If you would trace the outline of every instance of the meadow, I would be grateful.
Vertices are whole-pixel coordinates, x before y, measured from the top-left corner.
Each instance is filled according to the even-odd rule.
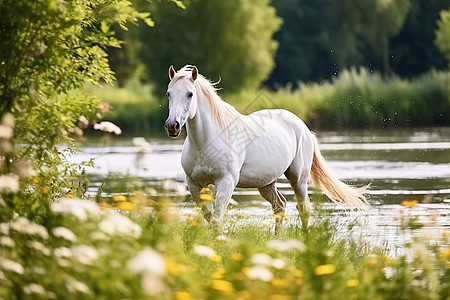
[[[300,83],[298,89],[293,89],[291,85],[284,86],[275,91],[267,89],[253,90],[244,90],[238,93],[229,93],[225,90],[220,90],[220,82],[217,86],[222,99],[236,107],[242,113],[249,113],[264,108],[283,108],[291,111],[301,118],[312,128],[353,128],[376,127],[386,128],[420,126],[444,126],[450,124],[450,74],[446,72],[431,71],[425,75],[409,80],[396,77],[384,78],[378,73],[361,68],[357,69],[344,70],[330,81]],[[155,95],[151,85],[141,83],[136,79],[132,79],[124,87],[105,86],[84,86],[87,93],[94,95],[100,100],[111,104],[112,109],[105,117],[131,133],[161,133],[167,114],[167,99],[162,95]]]
[[[403,254],[392,256],[386,247],[375,246],[353,234],[341,234],[342,224],[337,224],[320,205],[320,199],[315,201],[312,225],[306,231],[291,223],[278,234],[273,234],[274,215],[271,221],[263,224],[247,222],[245,214],[226,217],[223,232],[208,226],[197,208],[188,213],[182,213],[176,203],[154,201],[141,192],[136,191],[130,195],[117,195],[108,201],[98,199],[80,200],[69,194],[51,204],[47,217],[39,224],[22,217],[16,217],[13,221],[0,224],[0,280],[0,298],[7,299],[274,299],[450,299],[450,232],[445,230],[434,232],[433,236],[419,235],[415,230],[423,226],[411,213],[421,207],[415,200],[402,202],[405,217],[399,232],[412,236],[411,242],[405,242]],[[349,231],[353,224],[348,224]]]

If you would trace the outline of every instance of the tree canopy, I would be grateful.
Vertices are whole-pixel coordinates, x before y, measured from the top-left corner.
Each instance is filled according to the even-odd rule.
[[[273,59],[278,45],[273,38],[274,32],[278,30],[282,20],[276,16],[276,11],[270,4],[268,0],[226,0],[184,0],[186,10],[178,9],[171,3],[162,2],[150,7],[156,24],[154,28],[139,27],[139,40],[142,45],[139,54],[147,68],[147,75],[155,84],[158,92],[165,90],[167,83],[167,70],[170,65],[180,68],[188,63],[197,65],[201,73],[216,80],[222,78],[221,87],[227,91],[237,91],[243,88],[254,88],[259,86],[261,82],[267,78],[274,67]]]

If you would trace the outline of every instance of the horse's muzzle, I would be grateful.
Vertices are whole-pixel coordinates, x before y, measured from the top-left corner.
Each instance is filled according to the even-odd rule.
[[[165,123],[165,127],[167,134],[171,137],[175,138],[179,136],[181,132],[181,126],[179,122],[177,121],[171,120],[167,120]]]

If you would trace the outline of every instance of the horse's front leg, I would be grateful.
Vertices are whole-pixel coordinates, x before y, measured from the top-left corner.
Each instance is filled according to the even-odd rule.
[[[236,181],[229,177],[225,177],[215,181],[216,191],[216,197],[214,205],[214,210],[211,221],[218,229],[221,229],[223,224],[223,216],[232,196],[233,191],[236,186]]]
[[[202,210],[204,217],[208,222],[211,220],[213,211],[213,207],[212,202],[202,200],[200,197],[202,187],[195,183],[192,179],[188,177],[187,180],[188,187],[191,195],[193,199],[196,203]]]

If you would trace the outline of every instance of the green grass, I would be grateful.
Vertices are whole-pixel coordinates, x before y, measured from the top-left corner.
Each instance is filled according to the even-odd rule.
[[[310,229],[305,231],[291,224],[275,235],[269,226],[244,221],[233,223],[234,217],[225,217],[225,232],[220,232],[204,223],[202,216],[194,212],[183,216],[175,204],[156,204],[149,209],[124,212],[96,208],[95,203],[66,198],[59,207],[52,203],[51,214],[46,218],[43,226],[20,218],[6,224],[0,224],[0,279],[0,297],[6,299],[248,299],[449,299],[450,277],[450,244],[448,231],[436,239],[427,240],[416,237],[412,243],[405,244],[406,254],[395,257],[387,257],[387,249],[377,247],[341,232],[343,228],[318,208]],[[61,233],[61,227],[70,230],[73,234]],[[405,233],[414,235],[414,231],[406,226]],[[74,204],[78,209],[67,209]]]
[[[283,108],[289,110],[297,115],[313,128],[336,128],[383,127],[438,125],[450,125],[450,73],[432,71],[420,77],[409,80],[401,79],[397,77],[383,78],[377,73],[372,73],[364,69],[352,69],[343,71],[331,81],[326,81],[318,83],[301,83],[299,89],[292,90],[289,86],[281,88],[276,91],[264,89],[256,91],[252,90],[246,90],[236,94],[228,94],[224,91],[218,91],[222,98],[233,105],[242,113],[248,113],[265,108]],[[101,87],[86,87],[87,91],[104,101],[111,103],[114,109],[103,117],[118,124],[126,133],[154,133],[163,134],[163,123],[167,116],[167,100],[164,95],[158,96],[153,95],[151,86],[142,84],[133,79],[126,87],[120,88],[107,86]]]

